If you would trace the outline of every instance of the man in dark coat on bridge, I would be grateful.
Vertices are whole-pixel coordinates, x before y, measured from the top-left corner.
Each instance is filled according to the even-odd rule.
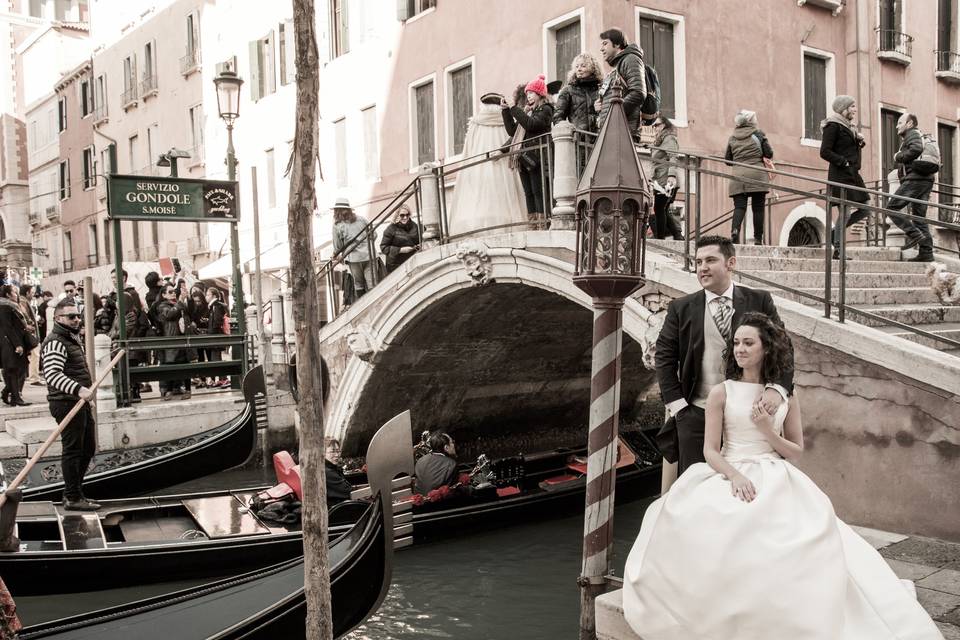
[[[87,365],[80,333],[81,315],[73,299],[68,297],[60,301],[55,307],[53,326],[42,344],[41,353],[41,366],[48,389],[48,401],[51,414],[58,423],[64,419],[80,399],[88,400],[61,433],[62,451],[61,465],[64,484],[64,508],[68,510],[94,511],[100,508],[99,504],[85,497],[82,490],[83,479],[95,452],[95,422],[90,402],[93,396],[91,390],[92,376]]]

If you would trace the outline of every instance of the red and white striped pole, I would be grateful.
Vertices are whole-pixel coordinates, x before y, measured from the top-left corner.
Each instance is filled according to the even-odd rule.
[[[591,398],[589,420],[587,477],[582,569],[580,578],[582,611],[588,614],[581,618],[580,640],[592,640],[595,636],[594,599],[607,590],[606,576],[611,572],[614,510],[620,393],[622,338],[622,301],[594,301]]]

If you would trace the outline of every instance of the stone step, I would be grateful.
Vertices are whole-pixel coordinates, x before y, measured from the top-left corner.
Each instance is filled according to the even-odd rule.
[[[885,333],[936,349],[953,349],[960,348],[938,340],[925,336],[920,335],[895,326],[888,326],[876,327]],[[960,323],[940,323],[942,324],[924,325],[917,325],[916,328],[940,336],[956,341],[960,342]]]
[[[874,306],[861,305],[862,310],[911,326],[920,325],[935,325],[939,323],[960,323],[960,306],[943,306],[939,302],[931,304],[913,304]],[[889,326],[877,320],[860,315],[850,314],[850,317],[867,326]]]
[[[58,457],[62,456],[62,444],[59,438],[46,450],[42,459],[53,457]],[[33,456],[40,447],[42,443],[40,444],[31,444],[27,445],[27,457],[28,459]]]
[[[19,458],[23,458],[26,456],[27,446],[8,433],[4,432],[0,432],[0,459]]]
[[[20,442],[26,445],[41,443],[51,434],[58,424],[49,413],[43,417],[37,417],[6,420],[6,432]]]
[[[820,259],[806,258],[782,258],[767,256],[738,256],[737,264],[739,270],[747,271],[762,270],[810,271],[823,273],[824,269],[824,261],[821,255]],[[889,260],[849,260],[847,264],[847,273],[888,273],[925,274],[926,265],[921,263],[902,262]],[[831,264],[834,272],[839,272],[839,261],[835,260]]]
[[[929,288],[929,280],[924,274],[902,273],[847,273],[845,277],[847,288]],[[795,288],[808,288],[823,287],[825,278],[823,272],[775,270],[773,271],[753,271],[747,272],[748,276],[755,276],[783,286]],[[839,287],[840,273],[832,273],[831,278],[834,287]],[[738,276],[735,278],[750,287],[751,281],[749,277]]]
[[[788,247],[761,245],[736,245],[737,256],[761,256],[783,258],[789,258],[824,259],[824,249],[820,247]],[[853,260],[886,261],[900,261],[900,249],[893,247],[868,247],[852,246],[847,248],[847,253]],[[669,240],[649,240],[647,244],[651,249],[656,250],[658,246],[677,251],[683,251],[683,241]],[[693,241],[690,245],[693,254]]]
[[[928,288],[847,288],[845,300],[848,305],[908,305],[937,302],[936,295]],[[769,290],[772,295],[814,306],[822,306],[820,302],[789,292],[781,290]],[[822,297],[824,293],[823,288],[798,288],[801,292]],[[835,288],[832,293],[832,299],[837,300],[839,293]]]

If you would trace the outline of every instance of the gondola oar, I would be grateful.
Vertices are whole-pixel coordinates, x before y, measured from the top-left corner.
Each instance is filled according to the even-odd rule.
[[[9,493],[15,490],[26,477],[36,463],[59,436],[88,400],[80,399],[52,433],[47,438],[0,497],[0,508],[5,504]],[[111,361],[103,372],[89,388],[91,393],[90,398],[95,400],[95,392],[106,377],[127,351],[121,349]]]

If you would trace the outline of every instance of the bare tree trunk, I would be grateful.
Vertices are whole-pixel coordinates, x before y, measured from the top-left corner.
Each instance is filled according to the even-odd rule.
[[[330,640],[333,636],[328,553],[321,376],[318,327],[319,327],[318,292],[314,267],[313,216],[316,205],[315,183],[319,135],[318,97],[319,93],[319,68],[315,29],[314,0],[293,0],[297,78],[296,126],[290,167],[291,171],[288,213],[288,227],[293,308],[297,347],[297,374],[300,393],[297,408],[300,426],[300,462],[303,492],[304,574],[307,610],[306,635],[307,640]]]

